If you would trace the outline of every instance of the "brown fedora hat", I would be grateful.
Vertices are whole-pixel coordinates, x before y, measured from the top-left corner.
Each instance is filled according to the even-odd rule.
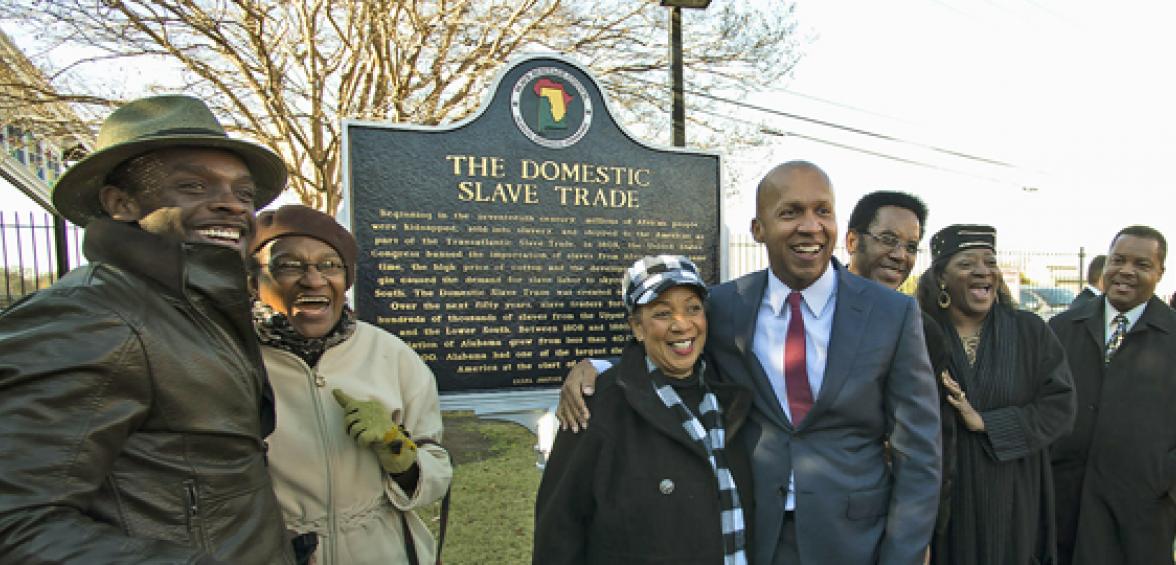
[[[172,147],[197,147],[223,149],[233,152],[245,162],[256,184],[255,207],[261,208],[270,203],[284,189],[287,179],[287,169],[280,157],[269,149],[251,142],[230,138],[214,115],[200,99],[182,95],[165,95],[135,100],[115,110],[100,126],[95,151],[66,171],[54,185],[52,199],[57,211],[76,225],[84,226],[95,217],[105,215],[100,206],[98,193],[112,170],[125,161],[153,150]]]

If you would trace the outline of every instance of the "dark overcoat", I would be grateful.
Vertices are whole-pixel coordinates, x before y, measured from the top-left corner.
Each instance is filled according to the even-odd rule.
[[[953,326],[943,313],[943,327],[954,347],[950,371],[966,393],[968,401],[984,420],[984,431],[968,431],[955,407],[943,414],[956,420],[958,432],[956,444],[956,468],[951,484],[951,506],[947,525],[933,540],[931,563],[958,565],[1055,565],[1056,528],[1053,522],[1053,491],[1049,446],[1071,429],[1075,410],[1075,398],[1070,371],[1060,344],[1041,318],[1031,312],[1015,311],[1005,304],[995,304],[989,313],[982,331],[975,364],[970,363]]]
[[[1088,287],[1081,290],[1072,300],[1069,306],[1070,309],[1072,309],[1092,301],[1096,301],[1100,302],[1101,295],[1097,294]]]
[[[1050,323],[1066,351],[1077,391],[1079,407],[1073,432],[1054,445],[1052,456],[1056,488],[1056,515],[1059,528],[1059,555],[1061,563],[1147,565],[1173,562],[1172,540],[1176,531],[1176,312],[1153,296],[1108,366],[1103,364],[1105,298],[1094,300],[1054,317]]]
[[[586,398],[592,417],[590,428],[577,434],[562,430],[557,436],[537,496],[533,561],[537,564],[651,564],[716,565],[724,562],[718,485],[704,449],[689,438],[674,410],[664,405],[652,387],[642,346],[630,341],[618,365],[600,375],[595,396]],[[752,500],[749,458],[735,439],[751,406],[750,392],[737,385],[716,382],[714,373],[708,371],[707,380],[723,411],[727,461],[738,488],[746,516],[750,518]]]

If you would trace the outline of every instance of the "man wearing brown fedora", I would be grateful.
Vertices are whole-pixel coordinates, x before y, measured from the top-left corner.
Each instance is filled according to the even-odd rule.
[[[243,256],[256,209],[270,203],[285,186],[286,168],[278,156],[261,146],[229,137],[202,101],[184,96],[160,96],[133,101],[113,112],[100,128],[96,151],[67,171],[54,186],[53,201],[61,215],[85,229],[84,252],[90,263],[0,313],[0,563],[220,563],[265,564],[293,562],[266,467],[264,439],[274,427],[273,399],[251,323]]]

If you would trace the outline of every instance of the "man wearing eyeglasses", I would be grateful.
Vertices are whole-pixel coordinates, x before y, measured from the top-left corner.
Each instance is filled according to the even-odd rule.
[[[928,214],[927,206],[917,196],[895,191],[876,191],[863,196],[852,210],[846,235],[846,247],[850,254],[848,268],[850,272],[875,281],[891,289],[898,289],[910,275],[916,261]],[[939,534],[945,530],[950,513],[950,482],[954,473],[955,459],[956,418],[950,416],[954,412],[947,403],[947,392],[941,379],[936,379],[940,395],[941,416],[942,432],[942,486],[935,534]],[[950,358],[950,348],[940,327],[928,314],[923,313],[923,326],[928,354],[935,375],[942,375]]]
[[[916,197],[905,193],[890,191],[878,191],[866,195],[857,203],[851,214],[846,237],[846,246],[851,256],[849,264],[850,271],[862,277],[874,280],[892,289],[897,289],[909,276],[916,260],[927,214],[927,207]]]

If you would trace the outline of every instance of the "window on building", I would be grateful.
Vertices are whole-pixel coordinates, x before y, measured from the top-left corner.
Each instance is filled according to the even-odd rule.
[[[24,131],[20,128],[9,124],[7,127],[6,145],[9,153],[14,159],[23,164],[28,164],[28,153],[26,149],[28,142],[28,137]]]

